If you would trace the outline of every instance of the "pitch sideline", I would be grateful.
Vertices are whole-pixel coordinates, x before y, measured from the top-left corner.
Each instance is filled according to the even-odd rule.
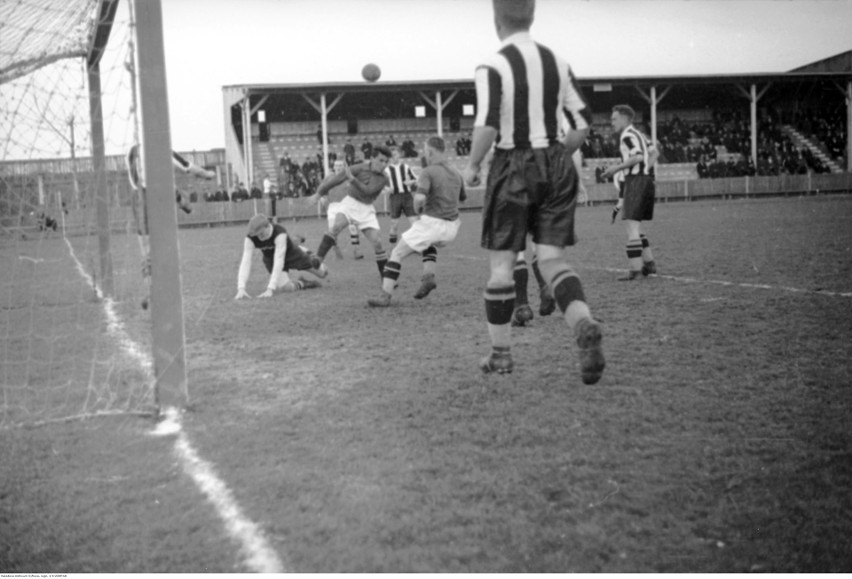
[[[246,564],[252,572],[273,573],[287,572],[279,556],[269,545],[256,523],[245,517],[227,486],[216,474],[211,464],[201,458],[191,444],[180,423],[178,409],[166,408],[165,417],[150,434],[156,436],[177,435],[174,448],[185,473],[189,475],[199,489],[213,505],[222,520],[229,535],[238,542]],[[79,261],[69,240],[63,237],[78,271],[104,303],[104,310],[108,320],[108,331],[119,343],[122,349],[141,366],[150,382],[154,381],[151,360],[126,333],[120,319],[115,310],[115,302],[110,298],[105,298],[101,289]]]

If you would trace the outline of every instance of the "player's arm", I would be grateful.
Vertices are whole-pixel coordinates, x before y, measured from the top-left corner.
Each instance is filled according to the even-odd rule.
[[[410,187],[416,187],[418,179],[418,176],[414,174],[410,166],[405,165],[405,170],[406,178],[404,183]]]
[[[215,172],[206,170],[177,153],[173,151],[172,154],[172,160],[174,165],[185,173],[192,174],[193,176],[211,180],[215,177]]]
[[[569,66],[567,73],[568,81],[564,100],[562,104],[564,113],[569,124],[570,130],[566,131],[562,141],[570,154],[579,149],[588,137],[592,121],[592,113],[579,90],[578,85],[572,71]]]
[[[428,170],[423,170],[421,173],[417,183],[416,189],[413,195],[413,207],[416,214],[420,215],[424,208],[427,199],[427,195],[431,190],[431,181]]]
[[[477,115],[475,119],[470,154],[463,174],[465,183],[470,186],[476,186],[480,184],[480,174],[482,162],[493,145],[498,134],[500,114],[500,104],[502,96],[502,86],[499,74],[493,67],[481,66],[476,69],[475,76],[475,84],[477,99]]]
[[[282,281],[285,283],[289,282],[289,275],[283,271],[284,261],[287,249],[288,239],[288,235],[278,235],[275,239],[275,248],[273,262],[269,280],[266,290],[257,297],[264,298],[271,297]],[[281,276],[285,276],[282,280]]]
[[[341,184],[347,179],[344,171],[337,173],[333,173],[324,178],[318,187],[316,193],[308,198],[314,198],[327,195],[331,189]]]
[[[366,196],[371,197],[377,196],[385,187],[389,185],[389,181],[387,177],[384,173],[380,175],[371,175],[369,183],[365,184],[360,181],[357,176],[360,172],[368,169],[357,167],[355,173],[353,173],[347,169],[348,175],[348,183],[354,188]]]
[[[250,239],[246,237],[244,240],[244,245],[243,252],[238,272],[238,291],[234,299],[241,299],[250,297],[246,292],[246,285],[250,276],[252,256],[254,246]]]

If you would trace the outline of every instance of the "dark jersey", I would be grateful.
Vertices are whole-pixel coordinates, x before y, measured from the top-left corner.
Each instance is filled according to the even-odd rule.
[[[347,178],[345,172],[333,175],[322,182],[317,191],[318,195],[326,195],[330,189],[344,183],[347,195],[364,204],[371,205],[389,183],[388,177],[383,173],[375,173],[370,168],[370,162],[356,164],[350,168],[351,173],[363,187],[363,192],[357,186],[347,182]]]
[[[301,248],[296,240],[289,238],[284,258],[283,271],[298,270],[305,270],[319,267],[319,261],[313,256],[308,254]],[[247,236],[252,242],[256,248],[261,250],[264,264],[267,270],[271,272],[274,263],[275,247],[275,241],[278,236],[282,235],[287,236],[287,232],[285,228],[279,224],[273,224],[273,232],[271,236],[265,240],[261,240],[256,236]]]

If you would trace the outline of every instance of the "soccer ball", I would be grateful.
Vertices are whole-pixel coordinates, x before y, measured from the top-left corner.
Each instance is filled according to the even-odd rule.
[[[372,63],[368,63],[363,67],[361,72],[364,79],[369,82],[375,82],[380,78],[381,72],[380,68],[376,64]]]

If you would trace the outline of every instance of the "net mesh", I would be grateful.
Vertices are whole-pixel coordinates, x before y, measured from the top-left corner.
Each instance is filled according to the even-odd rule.
[[[6,1],[0,3],[0,102],[4,103],[0,125],[0,290],[0,427],[40,423],[108,413],[153,411],[153,382],[149,365],[150,318],[138,305],[146,290],[141,282],[141,256],[130,210],[131,194],[123,157],[138,136],[134,93],[133,30],[128,5],[117,11],[107,45],[98,47],[101,84],[100,96],[106,153],[106,200],[109,206],[107,248],[102,244],[107,226],[96,219],[98,175],[94,173],[87,59],[98,40],[98,24],[105,11],[99,1],[66,2]],[[102,295],[104,263],[111,264],[115,289],[111,296]]]

